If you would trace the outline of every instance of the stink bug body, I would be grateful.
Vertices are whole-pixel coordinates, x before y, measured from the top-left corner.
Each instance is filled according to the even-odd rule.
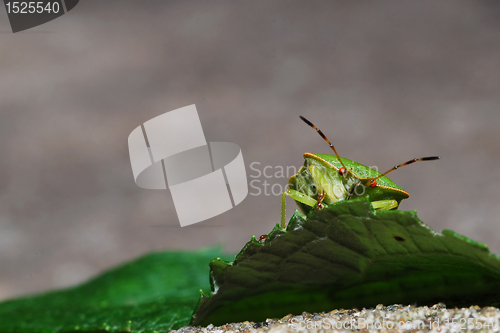
[[[336,155],[304,153],[305,162],[298,173],[289,178],[289,188],[282,193],[281,218],[281,226],[286,227],[285,210],[286,196],[292,197],[304,213],[310,212],[315,207],[320,210],[326,205],[345,200],[363,198],[368,198],[375,210],[384,210],[397,209],[402,199],[407,199],[410,195],[385,175],[403,166],[419,161],[439,160],[439,156],[416,158],[395,166],[383,174],[367,166],[339,156],[333,145],[319,129],[301,115],[302,120],[317,131],[320,135],[331,147]]]

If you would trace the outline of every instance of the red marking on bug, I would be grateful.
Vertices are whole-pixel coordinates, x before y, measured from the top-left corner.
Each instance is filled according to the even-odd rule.
[[[345,172],[346,174],[347,169],[345,167],[341,167],[338,171],[340,175],[344,176]]]
[[[377,181],[374,179],[372,179],[370,183],[370,187],[376,187],[377,185]]]
[[[266,240],[267,236],[268,235],[261,235],[259,238],[259,242],[264,242]]]

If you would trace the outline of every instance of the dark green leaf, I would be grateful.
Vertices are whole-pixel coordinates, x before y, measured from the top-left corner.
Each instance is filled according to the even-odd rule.
[[[209,260],[222,255],[220,249],[209,249],[196,252],[175,252],[153,253],[110,271],[78,287],[0,303],[0,332],[14,332],[18,333],[41,332],[95,331],[118,332],[148,332],[159,331],[164,332],[187,325],[200,296],[200,289],[209,290],[208,265]]]
[[[435,232],[419,220],[414,212],[390,211],[374,211],[367,200],[351,200],[332,205],[320,211],[312,211],[307,218],[296,212],[285,231],[276,226],[263,245],[253,238],[243,249],[232,263],[221,260],[211,260],[212,294],[203,296],[193,319],[195,325],[222,324],[247,320],[262,321],[270,317],[280,317],[292,313],[329,311],[336,308],[371,307],[380,303],[387,304],[402,303],[433,304],[444,301],[448,306],[459,305],[497,305],[500,298],[500,258],[490,253],[485,245],[468,239],[451,231]]]

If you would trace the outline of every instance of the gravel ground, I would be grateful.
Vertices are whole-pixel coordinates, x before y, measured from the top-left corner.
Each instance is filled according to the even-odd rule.
[[[280,319],[268,319],[264,322],[257,323],[253,322],[232,323],[217,327],[210,325],[206,327],[197,327],[187,326],[170,333],[199,333],[212,332],[216,333],[229,332],[256,332],[260,331],[271,332],[323,332],[333,329],[346,332],[353,331],[381,332],[398,331],[425,332],[460,332],[464,331],[487,332],[499,332],[500,318],[500,312],[499,308],[472,306],[468,308],[453,308],[447,309],[445,304],[440,303],[431,307],[425,306],[418,307],[409,305],[405,306],[397,304],[386,307],[380,304],[375,308],[356,310],[334,310],[330,312],[316,314],[304,313],[298,316],[288,315]]]

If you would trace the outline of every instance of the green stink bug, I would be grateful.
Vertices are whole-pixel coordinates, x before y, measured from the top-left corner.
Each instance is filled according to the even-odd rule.
[[[387,174],[401,167],[419,161],[439,160],[439,156],[416,158],[395,166],[386,172],[381,173],[367,166],[339,156],[334,146],[318,128],[304,117],[300,116],[303,121],[317,131],[330,146],[336,155],[304,153],[305,162],[298,173],[290,177],[288,189],[283,192],[281,207],[281,227],[286,227],[285,216],[286,195],[294,199],[305,214],[311,211],[315,207],[322,210],[324,205],[355,198],[368,198],[375,210],[384,210],[397,209],[402,199],[408,198],[409,194],[387,177]]]

